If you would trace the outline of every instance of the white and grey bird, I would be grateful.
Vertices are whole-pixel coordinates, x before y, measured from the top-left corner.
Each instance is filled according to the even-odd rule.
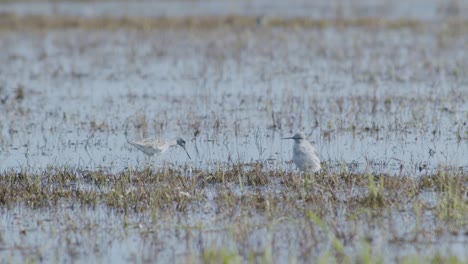
[[[320,160],[317,151],[312,144],[310,144],[306,139],[306,135],[302,132],[297,132],[294,136],[285,138],[282,139],[294,139],[293,152],[293,161],[300,171],[307,172],[316,172],[321,169]]]
[[[190,159],[192,159],[191,158],[185,146],[186,143],[184,139],[180,138],[178,138],[171,140],[156,139],[152,138],[148,138],[140,141],[131,141],[127,140],[127,142],[143,152],[144,153],[150,157],[156,154],[160,154],[165,152],[166,151],[170,148],[177,145],[183,148]]]

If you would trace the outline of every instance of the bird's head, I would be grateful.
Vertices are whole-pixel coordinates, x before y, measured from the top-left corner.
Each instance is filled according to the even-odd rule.
[[[306,137],[305,133],[301,131],[301,132],[296,133],[295,135],[291,137],[283,138],[284,139],[294,139],[295,142],[300,142],[306,138]]]
[[[185,140],[181,138],[177,138],[176,142],[177,140],[177,145],[178,145],[185,149],[186,140],[185,142]]]
[[[191,157],[186,149],[185,144],[186,146],[186,142],[185,140],[181,138],[177,138],[177,145],[181,146],[185,151],[189,158],[191,159]]]

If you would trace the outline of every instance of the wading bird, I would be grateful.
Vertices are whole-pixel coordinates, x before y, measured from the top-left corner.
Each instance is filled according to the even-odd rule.
[[[156,154],[160,154],[163,153],[169,149],[170,147],[177,146],[177,145],[183,148],[190,159],[192,159],[191,158],[188,152],[185,147],[186,143],[184,139],[180,138],[175,139],[171,140],[156,139],[150,138],[149,138],[139,141],[131,141],[127,140],[129,144],[133,145],[135,147],[150,157]]]
[[[317,152],[313,145],[308,142],[305,138],[305,134],[302,132],[298,132],[292,137],[282,138],[285,139],[294,139],[293,152],[293,161],[300,171],[307,172],[316,172],[321,169],[320,160]]]
[[[149,138],[144,139],[140,141],[130,141],[128,138],[128,132],[127,134],[128,126],[128,119],[126,122],[125,135],[127,142],[131,145],[135,147],[150,157],[154,156],[155,154],[158,155],[165,152],[170,148],[178,145],[183,148],[190,160],[191,157],[186,149],[185,144],[186,144],[185,140],[179,137],[175,139],[169,140]]]

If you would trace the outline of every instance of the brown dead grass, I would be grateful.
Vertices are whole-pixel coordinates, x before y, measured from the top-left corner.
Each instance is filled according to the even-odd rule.
[[[369,17],[371,18],[335,19],[313,19],[300,17],[294,18],[270,17],[244,16],[239,15],[221,16],[183,17],[114,17],[110,16],[96,17],[62,16],[53,16],[31,15],[22,16],[10,13],[4,13],[0,15],[0,30],[5,31],[30,30],[46,30],[69,29],[104,30],[130,29],[141,30],[164,29],[212,29],[221,27],[236,28],[245,28],[262,26],[267,27],[285,27],[316,28],[337,27],[341,28],[356,27],[363,27],[396,29],[403,28],[416,29],[426,27],[430,23],[412,19],[388,19]],[[453,28],[462,33],[467,31],[468,25],[468,20],[453,19],[444,21],[448,28]]]

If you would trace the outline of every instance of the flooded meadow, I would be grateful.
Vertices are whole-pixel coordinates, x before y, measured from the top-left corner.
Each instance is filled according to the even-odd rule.
[[[329,1],[318,1],[313,5],[301,0],[287,6],[278,1],[202,1],[145,2],[109,1],[16,2],[0,1],[0,252],[2,263],[36,262],[95,263],[401,263],[465,263],[468,259],[468,19],[461,16],[468,8],[464,1],[413,1],[407,4],[382,0],[373,5],[361,0],[345,5]],[[318,151],[323,167],[317,174],[299,172],[292,161],[292,140],[281,140],[303,130]],[[168,139],[183,137],[191,160],[179,146],[151,158],[126,142],[149,137]]]

